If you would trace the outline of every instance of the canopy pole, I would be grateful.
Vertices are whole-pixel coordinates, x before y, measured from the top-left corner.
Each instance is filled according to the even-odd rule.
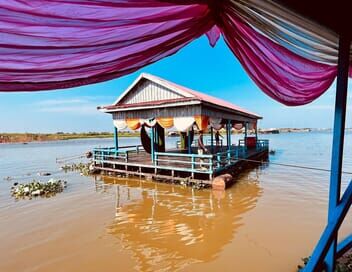
[[[228,136],[228,150],[232,149],[231,148],[231,120],[228,120],[227,124]]]
[[[345,130],[345,122],[346,112],[348,80],[350,45],[351,41],[349,37],[340,36],[339,41],[338,64],[338,68],[336,88],[335,113],[334,120],[333,140],[332,147],[331,169],[330,180],[329,198],[328,221],[330,221],[334,216],[336,212],[336,208],[340,201],[341,185],[341,175],[343,159],[344,140]],[[330,247],[325,260],[326,262],[326,272],[332,272],[335,270],[336,263],[337,231],[334,235],[334,239]]]
[[[247,133],[248,125],[247,121],[246,123],[245,121],[245,135],[244,136],[245,140],[244,138],[246,144]]]
[[[118,150],[119,147],[118,142],[118,130],[114,125],[114,136],[115,150]]]
[[[154,157],[155,159],[154,154],[154,127],[151,127],[151,133],[150,137],[151,141],[151,157],[153,163],[154,161]]]
[[[213,131],[213,127],[210,128],[211,140],[211,153],[213,153],[214,149],[214,145],[213,140],[214,142]]]
[[[193,153],[190,151],[192,150],[191,147],[192,143],[191,142],[191,133],[190,128],[187,133],[187,140],[188,154],[189,154]]]

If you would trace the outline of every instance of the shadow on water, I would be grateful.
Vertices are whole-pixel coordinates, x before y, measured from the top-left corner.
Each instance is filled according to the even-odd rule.
[[[114,221],[107,228],[107,232],[119,239],[123,247],[131,252],[136,262],[136,270],[141,271],[152,271],[179,270],[193,263],[208,262],[216,258],[224,246],[230,243],[238,230],[243,224],[243,215],[256,206],[258,198],[262,195],[262,190],[256,180],[242,180],[226,192],[217,192],[209,190],[198,191],[191,188],[136,179],[125,179],[109,177],[102,177],[96,184],[97,191],[105,190],[107,186],[114,186],[116,197],[116,213]]]

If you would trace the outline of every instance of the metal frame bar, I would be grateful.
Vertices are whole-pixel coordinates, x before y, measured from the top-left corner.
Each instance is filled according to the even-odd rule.
[[[336,261],[338,249],[337,242],[338,230],[352,202],[352,184],[351,180],[340,202],[341,181],[344,143],[345,122],[347,98],[349,59],[349,54],[351,41],[351,37],[340,36],[339,40],[338,69],[336,91],[335,112],[332,150],[331,167],[330,182],[329,199],[328,222],[326,228],[313,252],[312,257],[303,271],[319,271],[323,269],[325,258],[326,272],[334,272],[336,265]],[[343,250],[352,245],[352,242],[342,245]]]
[[[119,149],[118,138],[118,130],[114,125],[114,136],[115,150],[118,150]]]
[[[149,130],[151,130],[151,136],[150,134],[151,144],[151,157],[153,163],[155,158],[154,155],[154,127],[153,127]]]

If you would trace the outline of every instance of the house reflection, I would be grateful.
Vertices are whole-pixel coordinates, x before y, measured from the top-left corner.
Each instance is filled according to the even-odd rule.
[[[216,194],[210,190],[199,191],[184,187],[132,179],[126,179],[107,177],[102,177],[103,184],[99,188],[103,189],[109,184],[114,184],[116,192],[116,216],[114,222],[107,227],[108,232],[119,239],[124,248],[131,251],[136,262],[136,269],[142,271],[151,271],[178,270],[192,263],[212,261],[221,252],[222,248],[232,240],[235,234],[242,224],[242,216],[248,211],[254,208],[263,191],[255,180],[244,180],[222,194]]]

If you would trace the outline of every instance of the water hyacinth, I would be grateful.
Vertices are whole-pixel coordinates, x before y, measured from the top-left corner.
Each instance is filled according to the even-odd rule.
[[[67,185],[67,181],[51,179],[46,182],[44,182],[33,180],[32,182],[25,184],[14,184],[14,185],[11,189],[11,193],[13,197],[18,198],[23,198],[27,197],[30,198],[34,197],[41,196],[49,197],[61,192],[65,189]]]
[[[82,163],[83,162],[76,164],[77,163],[63,165],[63,166],[60,168],[66,172],[69,171],[76,171],[80,172],[81,175],[88,176],[91,172],[92,168],[91,167],[91,163]]]

